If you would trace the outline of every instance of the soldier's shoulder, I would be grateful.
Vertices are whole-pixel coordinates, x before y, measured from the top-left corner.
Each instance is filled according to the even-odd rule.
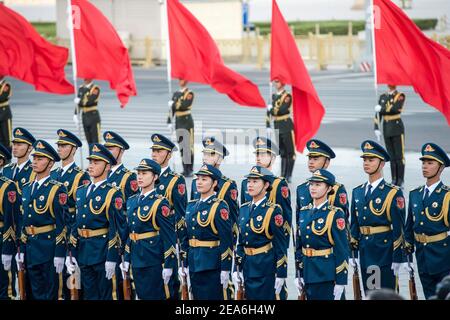
[[[420,189],[421,191],[424,187],[424,185],[420,185],[422,186],[419,186],[410,190],[410,193],[420,192]]]
[[[388,188],[398,190],[396,191],[401,190],[401,188],[391,183],[385,182],[385,184]]]
[[[336,211],[334,212],[341,214],[339,213],[344,213],[343,209],[339,207],[333,205],[329,205],[328,208],[329,210]]]
[[[113,184],[108,182],[106,185],[107,188],[109,189],[113,189],[117,191],[120,191],[120,188],[117,186]]]
[[[364,189],[365,185],[365,183],[363,183],[353,188],[354,191],[360,189]]]
[[[63,183],[60,182],[54,179],[50,179],[49,182],[50,185],[56,185],[61,187],[62,185],[63,187]]]
[[[300,211],[310,210],[312,208],[312,204],[311,203],[306,206],[302,206],[300,209]]]
[[[242,207],[249,206],[251,203],[251,201],[249,201],[244,203],[240,206]]]
[[[267,207],[277,209],[277,208],[281,209],[281,206],[278,204],[273,203],[269,201],[267,201],[266,204]]]
[[[7,168],[13,168],[15,164],[16,163],[12,163],[12,162],[8,164],[3,167],[4,169]]]
[[[4,182],[8,182],[9,183],[14,182],[5,176],[0,176],[0,181]]]
[[[442,189],[448,192],[449,190],[450,192],[450,186],[444,185],[442,185]]]
[[[306,181],[302,183],[297,186],[297,190],[298,190],[307,186],[308,181]]]

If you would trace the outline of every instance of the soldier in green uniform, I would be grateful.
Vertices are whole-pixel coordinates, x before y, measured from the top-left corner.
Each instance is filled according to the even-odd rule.
[[[2,144],[11,150],[12,123],[12,115],[9,103],[9,100],[12,94],[12,89],[10,83],[6,82],[3,75],[0,75],[0,144]]]
[[[98,102],[100,94],[100,89],[97,85],[93,83],[92,79],[85,79],[83,84],[79,88],[78,95],[74,101],[82,113],[82,121],[85,134],[88,144],[97,143],[100,141],[100,126],[101,122],[100,115],[98,109]],[[76,107],[75,112],[73,119],[76,125],[78,125],[78,119],[77,114],[78,110]]]
[[[194,95],[192,91],[187,88],[187,81],[180,78],[179,83],[180,89],[174,93],[172,99],[168,103],[170,109],[167,122],[170,131],[173,130],[172,118],[175,117],[175,126],[177,138],[177,141],[180,147],[180,152],[182,157],[183,169],[183,175],[186,177],[192,177],[194,158],[194,124],[191,112]]]
[[[292,96],[286,91],[282,82],[278,80],[273,80],[277,91],[272,97],[272,103],[267,106],[266,128],[271,128],[270,121],[273,120],[275,130],[278,130],[279,136],[279,141],[280,153],[282,161],[281,176],[285,177],[290,184],[296,158],[295,147],[294,125],[291,116]]]
[[[404,156],[405,134],[404,125],[401,116],[405,102],[405,94],[398,91],[397,90],[395,85],[388,85],[388,92],[384,93],[380,96],[378,104],[375,108],[375,112],[376,112],[374,128],[378,141],[381,139],[381,130],[380,132],[381,120],[383,127],[383,134],[386,148],[391,160],[391,168],[392,184],[402,187],[404,182],[405,160]]]

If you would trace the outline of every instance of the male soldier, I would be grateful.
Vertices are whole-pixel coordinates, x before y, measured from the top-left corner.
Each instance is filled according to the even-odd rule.
[[[180,90],[174,93],[172,99],[168,102],[169,108],[169,114],[167,122],[170,131],[173,130],[172,118],[175,117],[175,126],[178,145],[179,143],[182,158],[183,168],[183,174],[186,178],[192,176],[194,160],[194,124],[191,112],[194,95],[192,91],[187,88],[187,81],[181,78],[179,81]]]
[[[11,161],[12,156],[9,150],[4,145],[0,144],[0,175],[2,175],[3,167]]]
[[[67,195],[65,186],[50,178],[50,172],[54,163],[60,161],[58,154],[47,141],[39,140],[34,143],[33,160],[33,171],[36,175],[36,179],[23,187],[22,202],[23,214],[20,239],[20,253],[15,254],[17,265],[24,264],[29,278],[32,294],[35,300],[56,300],[56,286],[62,287],[62,274],[66,249],[66,235],[67,229],[64,222],[64,218],[67,213]]]
[[[289,248],[290,236],[292,220],[292,216],[291,197],[288,183],[285,178],[274,176],[270,192],[267,196],[269,203],[277,204],[281,207],[283,216],[283,227],[285,238],[285,243],[286,249]],[[271,140],[264,137],[257,137],[253,143],[255,149],[256,161],[256,165],[272,171],[272,167],[279,152],[277,147]],[[241,186],[241,205],[252,200],[247,191],[247,185],[248,179],[243,179]],[[282,288],[285,289],[280,292],[280,299],[287,299],[287,288],[285,283]],[[287,261],[283,262],[287,265]]]
[[[356,255],[359,251],[363,284],[365,291],[382,288],[389,288],[394,290],[398,289],[398,273],[403,261],[402,247],[403,239],[403,229],[405,213],[405,202],[402,191],[399,187],[386,183],[383,178],[383,168],[390,159],[385,149],[374,141],[366,140],[361,145],[364,171],[368,176],[369,181],[353,189],[351,208],[351,246]],[[353,266],[357,262],[350,258],[350,262]]]
[[[57,132],[58,138],[57,143],[56,141],[58,154],[62,162],[62,166],[51,172],[51,178],[63,184],[67,188],[68,196],[67,204],[68,206],[68,214],[65,218],[65,223],[67,227],[67,235],[71,233],[75,223],[76,215],[76,191],[80,186],[90,184],[90,178],[87,172],[84,171],[76,165],[74,158],[78,148],[82,148],[82,142],[72,133],[63,129],[59,129]],[[66,285],[64,286],[63,293],[65,299],[69,301],[70,293]],[[67,283],[68,274],[64,271],[63,276],[63,283]],[[58,293],[61,293],[61,288],[59,288]]]
[[[109,172],[107,182],[123,191],[122,194],[125,204],[131,196],[137,194],[138,187],[136,174],[127,169],[123,164],[122,160],[125,150],[129,150],[129,144],[118,134],[112,131],[107,131],[102,135],[105,141],[104,146],[109,150],[116,160],[116,165],[113,166]],[[126,211],[126,207],[124,207],[123,214],[122,216],[118,216],[117,225],[123,249],[128,236],[128,230]],[[121,261],[117,261],[119,262],[116,267],[116,278],[118,281],[118,288],[122,287],[123,278],[121,276],[119,265]],[[119,300],[122,300],[123,291],[118,289]]]
[[[30,132],[23,128],[14,128],[13,134],[14,138],[12,141],[13,146],[12,151],[14,157],[17,158],[17,163],[11,163],[3,168],[3,175],[8,178],[16,182],[18,189],[19,194],[22,194],[21,190],[25,184],[31,181],[34,181],[35,175],[32,169],[31,162],[29,156],[33,148],[33,144],[34,144],[36,140]]]
[[[419,275],[421,281],[425,296],[428,300],[436,291],[436,286],[445,276],[450,274],[450,230],[449,217],[450,195],[449,187],[443,184],[441,180],[441,176],[444,168],[450,166],[450,160],[445,151],[434,143],[426,143],[422,148],[422,169],[423,175],[426,179],[426,184],[411,191],[409,195],[409,202],[407,222],[405,230],[406,248],[407,253],[411,254],[415,249]]]
[[[79,121],[77,116],[79,108],[82,113],[82,122],[86,138],[88,144],[98,143],[100,139],[100,127],[101,121],[98,109],[97,107],[100,94],[100,88],[94,84],[92,79],[85,79],[83,84],[81,85],[79,89],[77,98],[74,99],[75,104],[78,106],[75,110],[75,113],[73,117],[74,122],[78,126]]]
[[[312,173],[319,170],[328,168],[332,159],[336,156],[334,152],[328,145],[321,141],[316,139],[314,139],[307,142],[306,146],[309,152],[308,155],[308,170]],[[343,210],[348,220],[349,217],[349,211],[347,199],[348,199],[346,190],[343,184],[335,182],[333,188],[334,192],[328,199],[329,205],[340,208]],[[301,208],[309,205],[312,201],[309,189],[309,180],[297,186],[297,213]]]
[[[290,184],[296,158],[295,147],[294,125],[290,115],[292,102],[292,96],[285,90],[285,86],[280,80],[276,79],[274,83],[277,93],[272,95],[272,103],[267,106],[266,128],[271,128],[270,123],[271,118],[273,119],[275,130],[278,130],[279,136],[280,150],[282,162],[281,165],[281,176],[285,177]]]
[[[88,300],[106,300],[117,299],[115,270],[119,258],[120,242],[117,226],[117,216],[122,214],[123,200],[121,191],[107,182],[107,176],[112,166],[116,165],[116,159],[103,145],[95,143],[90,147],[89,164],[89,174],[93,183],[89,185],[83,185],[76,192],[78,210],[75,225],[70,236],[70,243],[69,250],[71,255],[67,256],[65,264],[68,271],[71,275],[79,264],[81,275],[81,285],[83,289],[83,299]]]
[[[153,143],[151,147],[152,151],[152,159],[161,166],[161,172],[159,176],[159,182],[155,184],[156,191],[169,200],[170,208],[175,212],[175,230],[179,241],[182,243],[187,236],[185,222],[185,215],[187,203],[187,198],[185,178],[181,175],[174,172],[169,166],[169,162],[172,156],[172,152],[177,150],[176,146],[166,137],[160,134],[154,134],[150,137]],[[176,273],[174,272],[169,283],[170,294],[170,298],[177,300],[179,297],[179,291],[180,283]],[[179,251],[180,252],[180,256],[186,253]],[[182,249],[177,246],[178,250]]]
[[[218,187],[217,198],[225,201],[229,207],[230,217],[232,225],[234,238],[234,246],[236,245],[237,237],[238,236],[237,219],[239,213],[238,196],[238,192],[236,182],[223,175],[218,182]],[[220,170],[220,166],[224,158],[229,155],[229,152],[224,145],[215,139],[215,137],[206,137],[203,141],[204,150],[202,151],[203,155],[203,163],[206,164],[211,165]],[[194,178],[191,185],[191,200],[195,200],[199,199],[200,195],[197,191],[196,186],[196,178]]]
[[[388,85],[389,91],[381,95],[378,104],[375,108],[376,114],[374,128],[378,140],[379,142],[381,137],[380,126],[381,117],[383,120],[383,134],[386,148],[391,160],[391,168],[392,184],[402,187],[404,180],[405,161],[404,154],[404,134],[405,132],[403,123],[401,119],[401,113],[403,109],[405,101],[405,94],[397,91],[395,85]]]
[[[10,84],[6,82],[3,75],[0,75],[0,144],[2,144],[11,150],[12,120],[12,115],[9,103],[9,100],[12,94],[12,89]]]
[[[14,276],[15,270],[12,270],[12,261],[13,255],[16,251],[16,232],[20,214],[21,199],[17,194],[17,188],[15,183],[11,180],[1,175],[0,176],[0,199],[3,199],[0,202],[0,248],[2,255],[2,262],[3,266],[0,266],[0,299],[3,300],[11,299],[15,296]],[[0,144],[0,155],[6,152],[10,152]]]

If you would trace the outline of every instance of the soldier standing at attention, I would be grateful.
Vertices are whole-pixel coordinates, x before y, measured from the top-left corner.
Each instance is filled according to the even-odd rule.
[[[155,185],[162,167],[154,161],[149,159],[143,159],[136,168],[138,177],[138,183],[141,190],[140,195],[134,195],[128,200],[127,205],[129,233],[125,249],[125,261],[119,266],[123,272],[128,272],[131,263],[132,271],[137,295],[140,300],[162,300],[170,297],[168,284],[176,266],[176,253],[175,249],[176,241],[174,212],[170,210],[168,200],[156,192]]]
[[[168,102],[169,108],[169,114],[167,122],[170,131],[173,131],[172,119],[175,117],[175,128],[183,165],[183,175],[186,177],[191,177],[193,172],[194,156],[194,123],[191,112],[194,97],[194,93],[187,88],[187,81],[180,78],[179,83],[180,89],[174,93],[172,99]]]
[[[222,200],[226,201],[230,211],[232,222],[234,238],[234,245],[236,245],[237,235],[238,235],[237,224],[237,218],[239,213],[238,196],[238,192],[236,183],[234,180],[230,179],[223,175],[219,180],[217,197]],[[203,141],[204,148],[202,152],[203,154],[203,163],[206,164],[211,165],[220,170],[220,166],[224,158],[229,155],[229,152],[224,145],[213,137],[206,137]],[[197,200],[200,196],[196,188],[196,178],[193,178],[191,186],[191,200]]]
[[[296,247],[296,262],[299,267],[300,278],[295,278],[295,283],[300,293],[305,288],[307,300],[338,300],[345,299],[344,291],[348,276],[347,272],[349,251],[346,228],[346,215],[342,209],[331,205],[328,199],[334,191],[335,176],[325,169],[317,169],[308,180],[310,195],[313,201],[300,209],[297,222]]]
[[[66,188],[60,183],[51,179],[50,172],[54,163],[60,161],[58,154],[48,143],[42,140],[37,140],[34,145],[33,158],[33,171],[36,175],[36,180],[25,185],[23,189],[22,198],[23,217],[21,225],[20,244],[20,253],[16,254],[16,264],[24,264],[30,283],[32,295],[37,300],[56,300],[57,288],[63,288],[63,279],[62,274],[66,249],[66,237],[67,229],[64,219],[67,214],[67,197]]]
[[[31,162],[29,158],[31,152],[34,144],[36,140],[30,132],[23,128],[18,128],[14,129],[13,133],[14,137],[12,141],[13,147],[12,151],[13,155],[17,160],[17,163],[11,163],[7,165],[3,168],[3,175],[12,180],[16,182],[18,189],[19,194],[21,194],[21,191],[24,185],[29,182],[34,180],[36,173],[32,169]]]
[[[240,209],[239,220],[239,237],[235,263],[241,267],[242,274],[238,275],[236,271],[232,274],[234,283],[238,283],[243,278],[246,298],[250,300],[275,300],[284,286],[287,275],[287,251],[283,227],[284,222],[281,207],[277,205],[267,201],[267,195],[270,191],[273,178],[273,174],[265,168],[258,166],[254,166],[246,177],[248,181],[247,186],[249,194],[253,201],[243,204]]]
[[[83,300],[117,300],[116,265],[121,251],[119,233],[117,227],[117,216],[122,215],[123,200],[121,190],[107,182],[107,176],[112,166],[116,165],[116,158],[101,144],[94,144],[90,146],[89,165],[89,174],[92,181],[90,185],[81,186],[76,192],[78,210],[75,225],[70,236],[70,244],[69,248],[71,255],[66,257],[65,264],[69,273],[73,274],[78,264],[81,272],[81,285],[83,289]]]
[[[336,156],[333,150],[328,145],[321,141],[316,139],[308,141],[306,145],[309,152],[308,155],[308,170],[312,173],[320,169],[327,169],[330,164],[331,160],[335,158]],[[349,216],[348,199],[346,190],[343,184],[336,182],[333,186],[334,191],[328,200],[329,205],[341,208],[346,215],[347,220]],[[297,214],[300,209],[312,203],[312,199],[310,195],[309,186],[309,180],[297,186],[297,195],[296,199],[297,203]]]
[[[182,244],[186,237],[185,216],[187,201],[186,182],[183,176],[175,172],[170,168],[169,163],[173,153],[177,148],[171,140],[160,134],[154,134],[150,137],[153,143],[151,147],[152,153],[151,152],[152,159],[158,163],[161,167],[161,172],[158,181],[155,182],[155,186],[157,193],[168,199],[171,211],[175,214],[175,220],[176,224],[175,229],[178,239]],[[180,284],[177,274],[173,272],[169,285],[171,299],[178,300]],[[180,256],[186,253],[179,251]]]
[[[290,184],[291,180],[296,158],[294,126],[291,116],[292,96],[285,90],[285,86],[280,80],[274,80],[274,84],[277,91],[272,97],[272,104],[269,104],[267,108],[266,127],[271,129],[270,120],[273,119],[274,123],[274,129],[278,130],[280,151],[282,161],[281,166],[281,176],[286,178]]]
[[[391,160],[391,168],[392,184],[402,187],[404,182],[405,160],[404,156],[405,134],[404,124],[401,118],[401,113],[403,110],[405,102],[405,94],[398,92],[395,85],[388,85],[389,91],[381,95],[378,104],[375,108],[376,112],[374,130],[379,142],[381,138],[380,123],[382,119],[383,133],[386,148]]]
[[[227,291],[232,262],[233,253],[232,249],[233,243],[232,229],[227,202],[217,198],[216,193],[219,179],[222,175],[219,170],[210,165],[203,165],[196,174],[197,178],[197,189],[201,194],[200,199],[189,202],[186,212],[186,223],[188,238],[184,241],[183,248],[187,255],[186,269],[179,268],[180,277],[189,276],[194,300],[228,300]]]
[[[390,159],[385,149],[374,141],[366,140],[361,145],[364,171],[368,176],[369,181],[353,189],[351,208],[351,224],[350,228],[351,236],[351,246],[355,253],[355,258],[359,252],[364,291],[375,289],[386,288],[394,290],[398,289],[398,274],[404,260],[402,249],[403,239],[403,230],[405,215],[405,200],[399,187],[386,183],[383,177],[383,168]],[[356,262],[352,259],[350,261],[353,267]]]
[[[12,94],[12,90],[11,86],[5,79],[3,75],[0,75],[0,144],[2,144],[10,150],[11,150],[12,123],[12,114],[9,102],[9,100]]]
[[[422,148],[422,158],[421,156],[423,177],[426,179],[426,184],[411,191],[409,195],[409,199],[408,214],[405,233],[406,243],[405,248],[408,254],[412,254],[415,248],[416,257],[419,275],[426,299],[429,298],[435,294],[437,284],[441,282],[444,277],[450,274],[450,225],[449,221],[450,191],[449,187],[443,184],[441,177],[442,173],[445,168],[450,166],[450,160],[445,151],[437,145],[433,143],[426,143]]]
[[[100,139],[100,126],[101,122],[100,115],[98,109],[98,102],[100,94],[100,88],[94,84],[92,79],[85,79],[83,84],[79,88],[77,97],[74,101],[77,106],[73,119],[76,125],[78,125],[78,116],[77,118],[78,108],[82,113],[82,122],[86,138],[89,145],[95,143],[99,143]]]

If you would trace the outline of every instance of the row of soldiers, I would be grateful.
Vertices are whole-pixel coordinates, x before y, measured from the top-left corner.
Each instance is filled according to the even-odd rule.
[[[385,149],[374,141],[364,141],[361,146],[364,170],[369,181],[353,189],[350,203],[344,186],[338,182],[328,168],[336,153],[324,142],[314,139],[308,142],[308,168],[312,175],[310,179],[297,187],[296,232],[291,232],[292,217],[291,194],[287,180],[272,173],[272,167],[279,152],[277,146],[265,137],[257,137],[253,144],[255,151],[255,164],[242,182],[240,200],[236,183],[220,173],[220,165],[229,152],[224,145],[212,136],[203,140],[203,165],[197,172],[191,188],[191,201],[187,201],[186,182],[183,176],[172,171],[168,164],[177,147],[164,135],[152,134],[152,156],[141,160],[133,172],[123,167],[122,158],[129,145],[119,134],[109,131],[104,133],[105,144],[89,145],[89,172],[82,171],[74,162],[75,153],[83,143],[68,130],[58,129],[57,151],[44,140],[36,140],[25,128],[15,128],[12,152],[17,161],[3,167],[0,184],[0,196],[2,247],[1,296],[6,299],[18,294],[36,299],[68,299],[77,295],[72,292],[81,287],[83,299],[128,299],[133,288],[139,299],[178,299],[181,291],[183,298],[206,299],[227,299],[244,294],[247,299],[286,299],[287,259],[291,234],[295,249],[296,287],[309,299],[344,299],[349,265],[360,265],[364,291],[381,288],[398,289],[398,273],[415,251],[421,281],[427,298],[433,295],[437,283],[450,272],[449,191],[440,178],[445,167],[450,166],[450,159],[440,147],[430,142],[422,147],[422,169],[426,184],[410,192],[408,213],[402,189],[383,180],[383,168],[390,159]],[[3,166],[12,157],[6,147],[0,147],[0,162]],[[19,293],[13,285],[16,273],[19,281]],[[52,171],[55,163],[60,161],[62,166]]]

